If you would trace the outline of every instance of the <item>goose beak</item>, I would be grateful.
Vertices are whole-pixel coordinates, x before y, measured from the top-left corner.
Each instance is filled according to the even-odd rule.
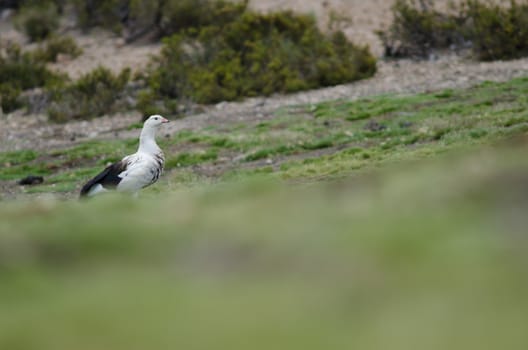
[[[168,119],[164,118],[162,118],[162,123],[169,123],[170,121]]]

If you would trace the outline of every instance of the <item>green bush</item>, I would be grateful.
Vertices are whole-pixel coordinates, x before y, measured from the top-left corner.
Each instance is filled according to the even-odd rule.
[[[246,11],[248,0],[237,2],[221,0],[169,0],[164,3],[158,25],[161,31],[162,36],[168,36],[192,28],[200,28],[213,25],[222,26],[232,22],[238,18]]]
[[[247,0],[240,3],[222,0],[73,0],[74,8],[78,18],[80,26],[85,29],[96,26],[102,26],[117,32],[123,32],[128,40],[132,40],[150,30],[157,30],[159,36],[167,36],[189,28],[196,28],[214,24],[220,25],[231,21],[242,13],[247,5]]]
[[[478,59],[487,61],[501,59],[513,59],[528,56],[528,3],[526,2],[519,4],[514,0],[510,1],[510,6],[505,7],[490,3],[482,3],[478,1],[468,0],[464,4],[463,9],[470,21],[467,31],[467,35],[473,43],[473,49],[474,53]]]
[[[123,30],[122,32],[127,42],[135,41],[134,40],[148,32],[154,30],[159,32],[159,24],[163,11],[162,5],[168,1],[154,0],[151,1],[147,0],[130,0],[126,6],[126,19],[120,21]]]
[[[199,103],[213,103],[226,100],[234,100],[242,97],[291,92],[349,82],[371,76],[376,71],[376,61],[367,48],[360,48],[349,42],[341,31],[328,36],[319,30],[313,17],[286,12],[281,12],[264,15],[245,11],[241,16],[219,26],[214,25],[188,30],[165,39],[158,65],[149,78],[149,84],[158,98],[183,100],[190,99]]]
[[[460,46],[464,43],[464,31],[461,27],[463,26],[464,20],[460,13],[446,14],[437,11],[432,0],[397,0],[392,9],[394,18],[389,30],[378,32],[385,47],[385,55],[391,57],[427,57],[433,50],[446,49],[453,45]]]
[[[28,4],[22,7],[19,12],[15,21],[18,28],[24,31],[31,41],[41,41],[47,38],[56,31],[59,25],[59,16],[57,6],[52,2],[41,2],[43,3],[32,4]]]
[[[96,26],[102,26],[117,31],[121,30],[121,22],[126,16],[126,7],[130,0],[72,0],[73,9],[77,16],[77,21],[81,28],[86,29]]]
[[[149,115],[160,114],[164,115],[167,114],[174,114],[174,111],[167,110],[162,101],[156,101],[156,96],[154,92],[150,89],[145,89],[140,91],[137,96],[137,100],[136,109],[140,111],[145,120]]]
[[[22,107],[24,107],[19,98],[21,91],[17,86],[13,86],[8,84],[0,84],[0,107],[3,112],[9,113]]]
[[[56,62],[59,54],[65,54],[73,58],[75,58],[82,54],[83,50],[76,44],[75,40],[71,37],[67,36],[68,37],[53,37],[48,40],[47,41],[44,47],[39,48],[33,53],[36,60],[47,62]]]
[[[380,37],[385,47],[385,55],[389,57],[426,57],[436,50],[441,50],[453,47],[458,49],[467,47],[471,47],[474,56],[480,60],[511,59],[528,56],[528,3],[518,4],[515,0],[511,0],[509,6],[502,6],[490,1],[466,0],[457,5],[452,5],[452,11],[448,13],[441,13],[434,8],[433,0],[397,0],[393,8],[394,19],[388,30],[379,32]]]
[[[5,53],[0,53],[0,91],[2,108],[4,112],[10,112],[22,106],[18,99],[18,97],[21,91],[39,87],[56,85],[63,81],[64,77],[55,74],[48,70],[43,63],[36,61],[30,53],[22,53],[20,49],[17,45],[11,45],[6,48]]]
[[[99,67],[93,71],[84,75],[74,82],[68,85],[51,90],[52,102],[48,112],[50,120],[57,122],[65,122],[74,119],[89,119],[107,114],[116,110],[121,96],[130,78],[130,69],[123,70],[119,75],[115,75],[109,70],[103,67]]]

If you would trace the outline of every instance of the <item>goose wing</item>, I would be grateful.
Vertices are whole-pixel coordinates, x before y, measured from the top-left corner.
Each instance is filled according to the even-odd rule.
[[[119,184],[122,180],[121,174],[127,170],[130,165],[132,156],[127,156],[121,160],[108,166],[102,171],[97,175],[86,183],[82,188],[80,194],[81,197],[88,196],[95,194],[99,190],[104,190],[115,189]]]

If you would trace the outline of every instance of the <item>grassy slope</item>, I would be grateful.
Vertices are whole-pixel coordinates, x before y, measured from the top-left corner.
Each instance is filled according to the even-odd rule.
[[[163,146],[188,149],[189,158],[172,161],[182,167],[138,202],[116,196],[88,202],[0,203],[0,349],[16,349],[246,349],[389,349],[524,349],[528,344],[526,332],[528,279],[526,271],[528,188],[526,89],[528,80],[522,79],[503,84],[486,84],[475,89],[402,97],[381,97],[358,102],[336,101],[314,106],[300,106],[278,112],[276,118],[263,124],[233,126],[183,133]],[[107,152],[114,144],[98,143],[45,155],[31,153],[3,155],[10,163],[8,169],[43,164],[45,159],[78,164],[78,178],[86,175],[115,154]],[[233,181],[212,185],[192,173],[215,163],[202,154],[215,151],[220,165],[224,156],[244,155],[238,172],[222,166],[214,176],[225,179],[249,179],[253,173],[274,172],[266,179],[284,178],[301,183],[293,188],[282,183]],[[518,140],[495,148],[470,146],[492,143],[518,134]],[[79,179],[56,173],[57,184],[68,186]],[[458,150],[426,161],[408,162],[454,149]],[[118,153],[135,148],[130,140]],[[312,179],[336,179],[340,180],[313,183]],[[293,154],[307,158],[302,160],[288,158]],[[176,188],[173,183],[177,181],[189,181]],[[327,155],[316,152],[331,149]]]
[[[245,177],[250,173],[271,173],[286,179],[305,180],[344,176],[359,169],[404,159],[433,155],[449,149],[491,142],[528,130],[528,79],[517,79],[506,83],[486,83],[472,89],[405,96],[382,96],[356,101],[333,101],[315,105],[303,105],[281,109],[271,118],[255,122],[210,126],[201,130],[184,131],[161,143],[168,156],[167,167],[169,174],[165,179],[173,179],[177,182],[195,181],[197,176],[225,179],[236,177]],[[29,188],[30,192],[69,192],[100,169],[107,162],[116,160],[125,153],[133,152],[137,145],[137,139],[124,142],[88,142],[69,149],[51,151],[40,154],[24,151],[0,155],[0,181],[10,181],[31,174],[47,175],[44,186]],[[67,166],[68,170],[64,173],[59,172]]]

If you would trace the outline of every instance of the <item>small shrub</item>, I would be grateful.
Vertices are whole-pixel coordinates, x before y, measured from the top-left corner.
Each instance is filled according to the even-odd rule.
[[[10,112],[23,106],[19,99],[19,95],[22,91],[34,88],[61,84],[64,79],[64,77],[51,72],[41,62],[35,61],[32,55],[27,53],[22,53],[20,49],[17,45],[11,45],[6,48],[4,53],[0,54],[0,91],[2,108],[4,112]]]
[[[126,17],[128,0],[72,0],[73,9],[77,16],[78,25],[85,30],[95,26],[102,26],[118,32],[121,28],[121,23]]]
[[[78,46],[73,38],[69,36],[65,37],[53,37],[49,39],[46,43],[44,47],[39,48],[33,53],[36,60],[47,62],[56,62],[59,55],[64,54],[70,56],[71,58],[75,58],[82,54],[83,50]]]
[[[528,2],[519,4],[516,0],[511,0],[509,6],[502,6],[490,1],[466,0],[457,5],[452,5],[452,13],[442,13],[434,9],[432,0],[397,0],[393,8],[394,18],[393,22],[388,30],[379,33],[385,47],[385,55],[389,57],[428,57],[433,51],[449,48],[462,48],[471,47],[475,57],[480,60],[511,59],[528,56],[528,30],[526,24],[528,20]]]
[[[157,30],[159,35],[159,23],[161,20],[163,13],[163,5],[168,1],[164,0],[130,0],[125,6],[126,18],[121,21],[121,25],[123,30],[122,32],[127,42],[133,41],[139,37],[150,31]]]
[[[137,98],[136,109],[140,111],[144,117],[156,114],[167,114],[163,107],[156,99],[154,92],[150,90],[146,89],[139,92]]]
[[[162,8],[161,15],[158,23],[162,36],[167,36],[187,30],[191,28],[200,28],[213,25],[222,26],[232,22],[242,15],[246,10],[248,1],[237,2],[221,0],[170,0],[165,2]]]
[[[53,75],[45,66],[29,59],[25,56],[22,56],[20,60],[16,60],[12,61],[8,60],[4,61],[0,66],[0,80],[4,84],[12,85],[24,90],[45,85],[47,81],[51,79]]]
[[[73,119],[88,119],[104,115],[115,111],[119,103],[120,98],[130,77],[130,69],[123,70],[119,75],[114,75],[110,70],[100,67],[93,71],[82,76],[75,82],[63,87],[52,90],[52,104],[48,111],[50,120],[58,122],[64,122]]]
[[[453,46],[462,46],[464,42],[464,37],[463,32],[460,27],[464,20],[460,15],[441,13],[434,8],[434,4],[432,0],[397,0],[392,9],[394,17],[393,21],[388,31],[383,31],[379,33],[381,39],[385,48],[385,55],[389,57],[428,57],[433,50],[445,49]]]
[[[19,98],[21,91],[18,87],[7,84],[0,84],[0,107],[3,112],[9,113],[23,107],[23,105]]]
[[[19,12],[16,19],[16,24],[18,28],[24,31],[31,41],[41,41],[47,38],[56,31],[59,25],[59,18],[57,8],[55,4],[51,2],[44,2],[35,5],[29,4],[22,7]]]
[[[157,96],[167,99],[190,99],[199,103],[214,103],[226,100],[234,100],[243,97],[297,91],[348,82],[371,76],[375,72],[376,66],[375,60],[366,48],[360,48],[349,42],[341,31],[328,36],[322,33],[318,28],[314,18],[287,12],[282,12],[264,15],[247,11],[233,21],[220,26],[214,25],[188,30],[165,39],[163,51],[157,61],[158,67],[152,73],[149,79],[149,85]]]
[[[74,9],[77,15],[80,26],[85,29],[96,26],[101,26],[117,32],[122,32],[128,41],[132,41],[150,30],[157,30],[159,36],[168,36],[190,28],[197,28],[214,24],[219,25],[230,22],[244,11],[247,6],[247,0],[240,3],[222,0],[73,0]]]
[[[485,61],[501,59],[513,59],[528,56],[528,3],[519,4],[514,0],[510,1],[510,6],[505,7],[490,3],[482,3],[478,1],[468,0],[464,4],[463,8],[467,18],[471,19],[471,24],[467,30],[467,35],[473,43],[473,50],[477,58]]]

